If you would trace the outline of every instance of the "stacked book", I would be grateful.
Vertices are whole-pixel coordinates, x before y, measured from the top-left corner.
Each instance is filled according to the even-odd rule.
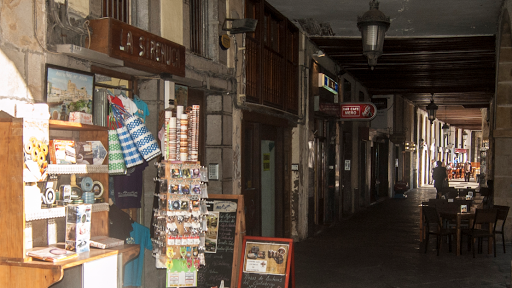
[[[124,240],[114,238],[106,236],[94,236],[96,237],[91,237],[90,242],[90,246],[96,248],[105,249],[122,245],[124,245]]]
[[[79,256],[76,252],[75,252],[56,247],[47,247],[45,248],[39,249],[35,249],[27,252],[27,256],[41,260],[47,261],[50,262],[57,262],[71,259]]]

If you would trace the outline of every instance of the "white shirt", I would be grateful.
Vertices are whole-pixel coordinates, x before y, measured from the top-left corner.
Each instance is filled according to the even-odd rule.
[[[133,115],[133,114],[137,112],[138,108],[136,104],[130,99],[121,95],[117,97],[121,100],[126,111]]]

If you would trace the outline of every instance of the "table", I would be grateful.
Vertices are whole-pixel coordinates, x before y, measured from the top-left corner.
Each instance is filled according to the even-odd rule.
[[[469,220],[470,222],[470,227],[475,216],[475,212],[468,212],[462,213],[458,211],[443,210],[438,212],[441,218],[448,220],[455,220],[456,222],[456,255],[459,256],[461,248],[460,244],[461,236],[461,224],[462,220]],[[488,249],[490,249],[489,253],[493,253],[492,252],[491,248]],[[489,246],[490,248],[492,246],[490,244]]]
[[[469,220],[470,227],[475,216],[475,212],[468,207],[469,212],[461,213],[460,210],[460,205],[445,205],[447,204],[437,207],[439,215],[443,219],[456,221],[456,255],[458,256],[460,255],[461,225],[462,220]],[[422,242],[425,238],[426,232],[423,225],[422,205],[420,205],[420,241]],[[493,253],[492,247],[493,243],[490,242],[488,254]],[[492,229],[492,227],[489,228]]]

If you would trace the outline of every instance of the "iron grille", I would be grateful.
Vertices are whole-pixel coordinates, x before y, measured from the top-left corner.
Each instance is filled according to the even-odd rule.
[[[103,0],[102,9],[102,17],[108,17],[116,19],[125,23],[128,23],[128,5],[129,0]]]
[[[206,38],[208,34],[207,21],[208,12],[207,5],[207,1],[201,0],[190,0],[190,29],[191,33],[190,38],[190,48],[192,52],[202,56],[206,58],[206,45],[207,41]]]

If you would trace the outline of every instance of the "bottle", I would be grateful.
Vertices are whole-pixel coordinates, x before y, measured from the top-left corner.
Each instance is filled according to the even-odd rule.
[[[75,174],[71,174],[70,178],[71,194],[71,200],[76,200],[81,199],[82,195],[82,190],[76,183],[76,176]]]

